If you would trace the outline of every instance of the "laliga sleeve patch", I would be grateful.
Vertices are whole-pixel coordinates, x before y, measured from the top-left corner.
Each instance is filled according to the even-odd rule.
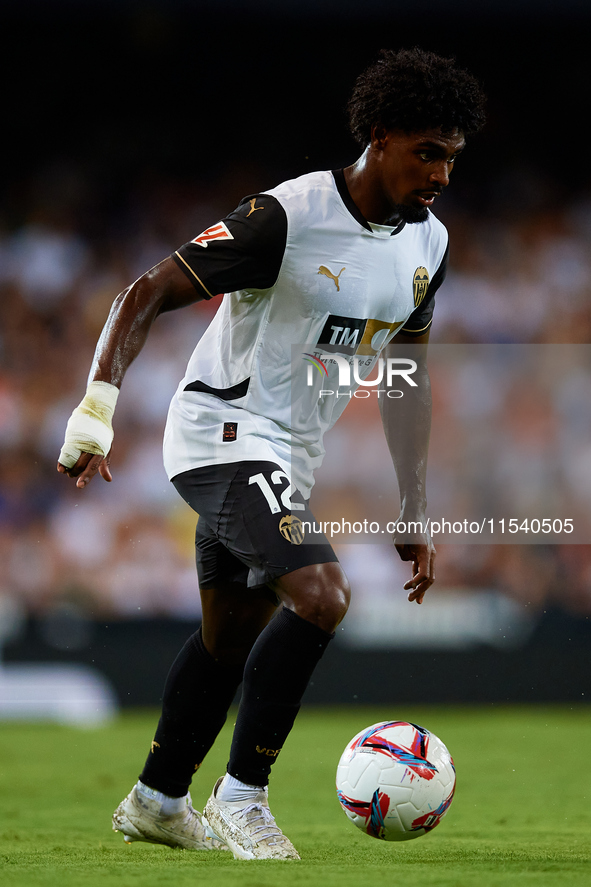
[[[234,238],[223,221],[208,228],[197,237],[190,241],[206,248],[207,248],[209,242],[214,241],[233,240]]]

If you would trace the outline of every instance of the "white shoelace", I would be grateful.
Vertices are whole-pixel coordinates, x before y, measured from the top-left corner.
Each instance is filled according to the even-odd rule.
[[[253,803],[242,810],[240,814],[240,818],[244,818],[250,826],[259,820],[262,820],[262,824],[251,831],[251,835],[258,841],[267,840],[270,845],[283,843],[286,839],[282,832],[276,824],[273,816],[269,808],[259,803]],[[256,812],[259,815],[250,815]],[[266,832],[259,836],[260,832]]]

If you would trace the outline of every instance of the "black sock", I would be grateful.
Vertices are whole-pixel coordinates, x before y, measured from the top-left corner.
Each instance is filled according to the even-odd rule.
[[[259,636],[251,651],[245,667],[242,699],[234,732],[228,769],[230,775],[249,785],[266,786],[271,768],[292,727],[300,706],[301,700],[314,670],[333,636],[284,607]]]
[[[243,666],[223,666],[212,657],[204,646],[200,628],[186,643],[173,663],[165,684],[162,713],[150,752],[140,778],[143,783],[172,797],[181,797],[187,793],[191,779],[213,744],[226,719],[227,713],[242,678]]]

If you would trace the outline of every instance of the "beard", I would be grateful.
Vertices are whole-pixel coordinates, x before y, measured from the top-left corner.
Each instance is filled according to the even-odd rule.
[[[426,222],[429,216],[429,209],[426,207],[415,207],[402,204],[395,204],[392,209],[392,219],[394,223],[399,222],[404,222],[407,224],[416,224]]]

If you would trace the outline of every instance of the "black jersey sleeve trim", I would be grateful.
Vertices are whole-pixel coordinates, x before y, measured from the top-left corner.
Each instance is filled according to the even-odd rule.
[[[432,324],[432,317],[428,322],[423,328],[419,329],[409,329],[405,327],[401,328],[399,332],[409,336],[419,336],[425,333],[429,329]]]
[[[186,275],[196,288],[198,284],[203,291],[203,297],[206,301],[214,297],[213,296],[194,271],[177,250],[171,257]]]
[[[180,247],[172,257],[187,275],[201,295],[206,292],[210,298],[217,294],[233,292],[240,290],[265,290],[271,288],[277,281],[284,255],[287,238],[287,216],[283,207],[274,196],[262,193],[245,197],[236,209],[221,221],[213,225],[193,240]]]
[[[444,280],[446,275],[449,255],[449,242],[443,257],[438,268],[429,284],[427,292],[423,300],[416,310],[411,313],[404,327],[399,331],[412,336],[418,336],[423,334],[431,325],[435,303],[435,294],[440,287]]]
[[[192,391],[205,393],[213,395],[225,401],[235,400],[245,396],[249,388],[250,378],[247,378],[240,383],[225,389],[219,389],[213,388],[198,380],[188,384],[183,391]]]

